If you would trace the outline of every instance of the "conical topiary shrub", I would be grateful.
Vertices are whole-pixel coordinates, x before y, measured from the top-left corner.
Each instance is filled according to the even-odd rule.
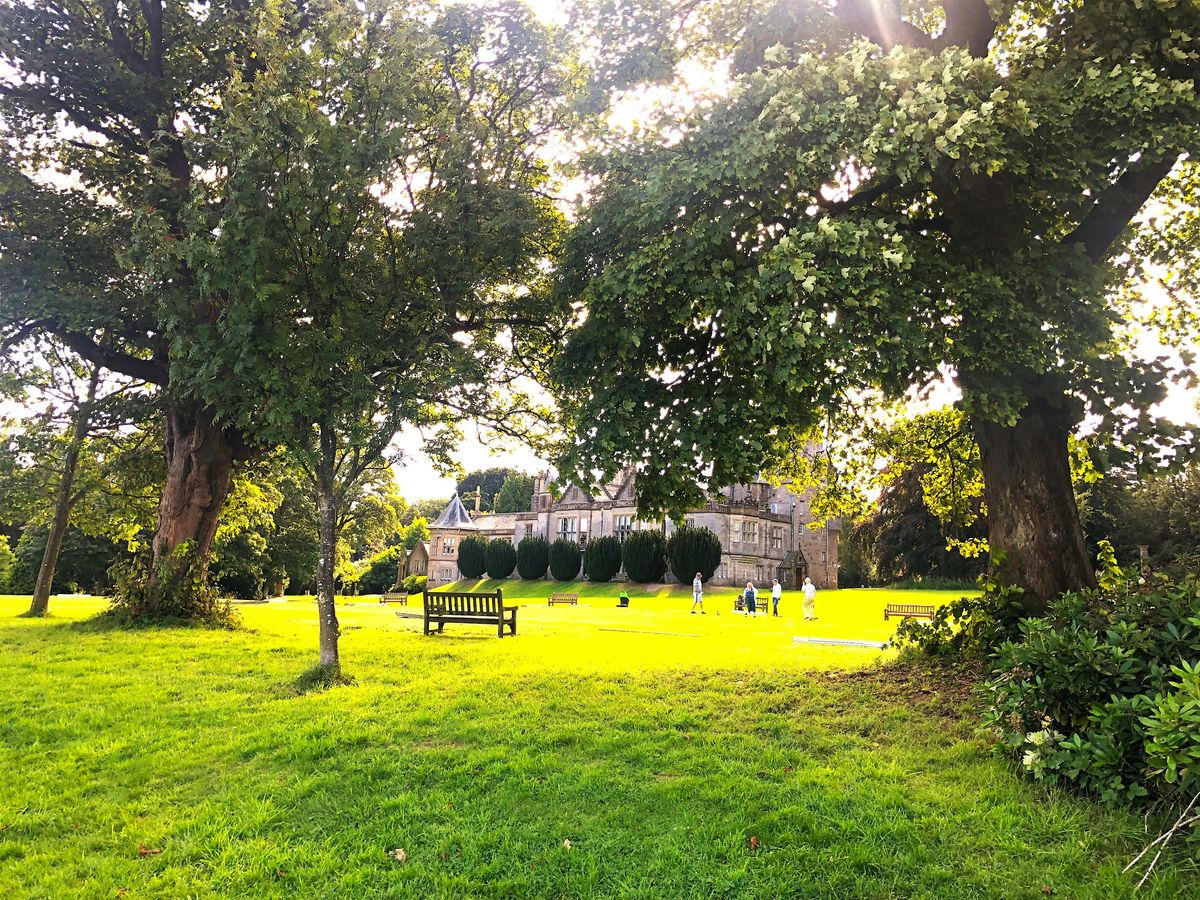
[[[589,580],[597,582],[608,582],[615,576],[621,567],[622,553],[620,541],[616,537],[608,536],[589,540],[584,558],[584,571]]]
[[[515,568],[517,560],[517,553],[510,540],[498,538],[489,542],[486,549],[486,571],[491,579],[505,579],[511,576]]]
[[[540,580],[545,576],[549,562],[549,545],[544,538],[531,536],[521,540],[517,548],[517,560],[516,567],[520,578],[527,580]]]
[[[564,539],[558,539],[549,547],[549,567],[551,575],[557,581],[569,581],[574,580],[579,576],[581,554],[577,543]]]
[[[665,541],[661,532],[657,530],[635,531],[627,537],[623,544],[622,553],[625,572],[632,581],[642,583],[659,582],[666,570]]]
[[[720,564],[722,552],[720,541],[716,534],[709,529],[684,526],[676,530],[667,541],[666,552],[670,568],[679,583],[690,584],[698,571],[703,579],[707,583]]]
[[[457,562],[458,568],[463,578],[468,579],[477,579],[482,576],[486,568],[486,555],[487,543],[481,538],[471,536],[462,539],[459,544]]]

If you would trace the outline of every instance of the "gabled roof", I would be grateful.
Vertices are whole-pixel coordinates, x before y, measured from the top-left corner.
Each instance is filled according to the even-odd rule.
[[[443,528],[453,528],[473,530],[477,530],[477,526],[472,521],[469,515],[456,492],[447,506],[433,523],[429,525],[430,529]]]

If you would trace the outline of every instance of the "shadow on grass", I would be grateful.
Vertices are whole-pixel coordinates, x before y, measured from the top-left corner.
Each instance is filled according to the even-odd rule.
[[[341,686],[354,686],[358,683],[355,678],[347,674],[337,667],[325,667],[317,665],[306,670],[292,682],[287,682],[278,686],[278,693],[284,696],[291,696],[298,697],[313,693],[319,693]]]
[[[219,609],[210,615],[198,618],[135,616],[123,608],[111,607],[91,617],[66,623],[66,627],[76,631],[91,633],[101,632],[182,629],[217,630],[255,632],[245,626],[240,616],[231,608]]]

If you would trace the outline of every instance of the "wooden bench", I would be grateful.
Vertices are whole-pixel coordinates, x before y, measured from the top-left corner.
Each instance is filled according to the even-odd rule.
[[[558,604],[578,605],[578,595],[570,593],[553,593],[548,600],[548,606],[552,606]]]
[[[380,604],[396,603],[400,605],[408,605],[409,596],[407,592],[384,592],[380,598]]]
[[[885,605],[884,616],[885,621],[894,616],[904,618],[924,618],[932,620],[934,616],[935,607],[931,605],[890,603]]]
[[[499,637],[503,637],[506,626],[515,637],[517,606],[503,606],[502,592],[498,590],[494,592],[424,592],[424,634],[430,635],[432,626],[436,623],[438,633],[442,633],[445,623],[482,624],[496,624]]]

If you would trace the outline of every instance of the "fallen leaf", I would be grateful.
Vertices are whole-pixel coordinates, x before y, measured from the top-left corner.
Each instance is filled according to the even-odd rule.
[[[407,854],[405,850],[400,847],[389,852],[388,855],[399,863],[402,864],[407,861]]]
[[[144,844],[139,844],[138,853],[140,858],[145,858],[149,856],[161,854],[163,852],[161,848],[152,848],[148,847]]]
[[[749,840],[750,846],[751,851],[757,851],[759,848],[759,841],[757,836],[751,835]]]
[[[1053,887],[1047,884],[1043,884],[1040,888],[1041,893],[1047,896],[1051,896],[1055,893]]]
[[[563,839],[563,847],[568,850],[570,850],[572,846],[570,839]]]

